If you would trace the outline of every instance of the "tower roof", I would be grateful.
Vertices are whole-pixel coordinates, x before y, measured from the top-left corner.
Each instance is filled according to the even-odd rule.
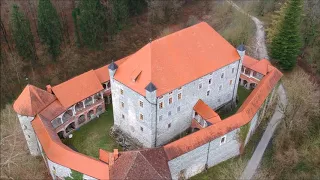
[[[151,82],[146,86],[146,88],[145,89],[150,92],[152,92],[156,90],[157,89],[155,85]]]
[[[48,92],[32,85],[28,84],[16,100],[13,105],[14,110],[19,114],[21,115],[30,116],[34,116],[51,103],[56,99],[56,97]]]
[[[115,70],[119,67],[118,66],[116,63],[115,64],[113,60],[111,64],[110,62],[110,65],[107,67],[111,70]]]
[[[238,46],[237,49],[239,51],[245,51],[245,46],[242,44]]]

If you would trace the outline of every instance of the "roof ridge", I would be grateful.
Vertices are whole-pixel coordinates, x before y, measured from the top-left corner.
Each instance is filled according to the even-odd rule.
[[[130,170],[131,170],[134,163],[137,157],[137,153],[136,151],[135,156],[132,161],[131,164],[128,169],[127,172],[126,172],[124,177],[127,177],[128,174]],[[133,152],[134,152],[134,151],[133,150]]]
[[[142,156],[148,163],[152,168],[152,169],[156,171],[159,176],[162,177],[159,173],[153,166],[145,156],[139,151],[138,154],[139,152]]]

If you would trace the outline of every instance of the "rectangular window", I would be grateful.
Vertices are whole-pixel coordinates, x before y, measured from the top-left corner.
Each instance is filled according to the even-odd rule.
[[[143,131],[143,127],[140,127],[140,130]]]
[[[169,123],[168,126],[169,129],[171,127],[171,123]]]
[[[219,104],[221,100],[219,98],[218,100]]]
[[[121,102],[121,107],[124,108],[124,102]]]
[[[174,92],[171,91],[170,93],[169,91],[169,95],[170,95]]]
[[[234,68],[232,68],[232,73],[234,73]]]
[[[223,136],[220,141],[220,145],[224,144],[226,141],[226,136]]]
[[[178,95],[178,99],[179,101],[182,97],[182,94],[180,92]]]
[[[144,116],[143,118],[143,114],[140,114],[140,120],[143,120]]]
[[[173,100],[171,96],[169,99],[169,104],[173,104],[172,103]]]
[[[211,95],[210,94],[210,91],[207,91],[207,96]]]
[[[168,114],[168,116],[171,116],[171,111],[169,111]]]
[[[209,84],[211,84],[211,79],[209,79]]]
[[[199,87],[200,90],[202,88],[202,84],[200,82]]]
[[[256,76],[257,74],[257,72],[253,71],[253,76]]]
[[[159,121],[161,121],[163,117],[161,114],[159,117]]]
[[[123,113],[122,115],[122,119],[125,119],[125,117]]]
[[[162,99],[163,97],[164,96],[160,96],[159,99]]]
[[[177,108],[177,112],[180,112],[180,108],[181,109],[179,105]]]
[[[144,102],[140,101],[139,102],[140,107],[143,107],[143,103]]]
[[[222,89],[222,85],[219,86],[219,91],[223,90]]]
[[[178,90],[181,90],[182,88],[183,87],[179,87]]]
[[[162,109],[163,107],[163,102],[160,102],[159,105],[159,109]]]
[[[224,77],[224,73],[222,73],[221,76],[222,79]]]
[[[123,95],[123,89],[120,89],[120,94]]]
[[[229,84],[232,85],[232,80],[230,80]]]

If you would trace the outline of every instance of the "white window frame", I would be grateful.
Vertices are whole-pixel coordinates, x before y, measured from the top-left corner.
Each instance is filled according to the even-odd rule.
[[[173,97],[171,95],[168,99],[168,105],[173,104]],[[170,97],[172,100],[171,104],[170,102]]]
[[[120,89],[120,94],[123,95],[124,95],[124,91],[121,87]],[[122,94],[121,92],[122,90]]]
[[[143,113],[139,113],[139,120],[142,121],[144,120],[144,116]],[[142,114],[142,118],[141,120],[141,116]]]
[[[227,143],[226,142],[226,137],[228,136],[225,135],[221,137],[220,140],[220,145]],[[223,138],[224,140],[222,143]]]
[[[123,101],[120,101],[120,105],[122,109],[124,109],[125,105]],[[123,107],[122,105],[123,103]]]
[[[162,100],[160,103],[159,101],[158,108],[160,109],[164,109],[164,102]],[[162,103],[162,108],[160,108],[160,104]]]
[[[180,100],[182,100],[182,92],[180,92],[177,94],[177,98],[178,102]],[[181,98],[179,100],[179,94],[181,94]]]

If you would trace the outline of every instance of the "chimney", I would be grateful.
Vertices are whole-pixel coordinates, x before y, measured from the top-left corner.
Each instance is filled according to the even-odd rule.
[[[114,149],[114,161],[116,161],[118,159],[119,155],[118,149]]]
[[[109,153],[109,166],[112,166],[114,163],[114,155],[111,153]]]
[[[51,85],[47,85],[46,87],[47,91],[48,92],[52,94],[53,92],[52,93],[52,89]]]

